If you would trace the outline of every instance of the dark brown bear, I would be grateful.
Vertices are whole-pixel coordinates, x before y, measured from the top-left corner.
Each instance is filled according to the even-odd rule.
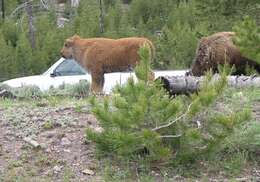
[[[260,65],[255,61],[249,59],[243,56],[240,51],[239,48],[234,45],[232,40],[235,33],[233,32],[221,32],[213,34],[207,37],[203,37],[200,41],[196,52],[196,56],[190,71],[189,74],[195,76],[199,76],[203,75],[207,71],[211,69],[214,73],[218,71],[218,65],[223,65],[226,63],[230,65],[231,67],[234,66],[236,71],[232,74],[246,74],[246,70],[247,66],[254,69],[260,73]]]

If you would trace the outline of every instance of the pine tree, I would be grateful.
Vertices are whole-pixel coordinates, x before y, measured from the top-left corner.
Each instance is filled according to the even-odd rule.
[[[94,97],[91,98],[92,111],[99,121],[103,131],[97,132],[87,128],[87,138],[95,142],[99,150],[105,154],[115,156],[126,159],[144,159],[151,162],[187,162],[195,159],[199,156],[215,152],[223,139],[232,133],[234,126],[248,119],[250,115],[247,109],[227,115],[221,113],[217,113],[206,120],[202,127],[193,120],[200,113],[206,112],[208,107],[212,105],[221,94],[225,87],[226,83],[226,69],[222,72],[221,77],[218,81],[212,81],[212,75],[208,74],[207,79],[205,79],[202,90],[198,93],[192,95],[190,100],[184,97],[177,97],[171,98],[161,86],[159,81],[151,82],[148,80],[149,74],[150,55],[148,49],[144,47],[140,49],[141,63],[136,67],[135,71],[137,82],[131,77],[124,86],[117,86],[112,95],[103,99],[99,100]]]
[[[22,75],[24,76],[28,75],[33,74],[32,65],[33,61],[32,60],[32,51],[29,40],[25,33],[21,33],[21,34],[18,41],[17,40],[16,55],[16,64],[17,72]]]
[[[246,16],[242,22],[233,28],[236,33],[236,35],[234,39],[236,44],[238,45],[242,54],[251,59],[254,60],[258,61],[259,64],[260,62],[260,53],[259,49],[260,43],[259,45],[260,39],[260,28],[253,19],[248,16]]]
[[[0,48],[1,46],[0,53],[0,63],[1,67],[0,68],[0,81],[6,80],[11,77],[14,77],[13,73],[15,72],[13,62],[14,64],[14,57],[13,50],[14,50],[12,46],[8,45],[4,39],[4,36],[1,31],[0,34]]]

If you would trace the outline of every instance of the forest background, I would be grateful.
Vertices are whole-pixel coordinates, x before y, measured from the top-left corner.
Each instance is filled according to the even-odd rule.
[[[48,1],[36,0],[30,1],[14,0],[2,1],[1,5],[0,34],[0,81],[6,80],[11,78],[41,73],[60,58],[60,50],[65,39],[75,34],[85,38],[96,37],[102,37],[117,38],[135,36],[142,36],[147,37],[153,41],[156,47],[156,57],[152,64],[153,69],[180,69],[189,68],[195,55],[197,44],[200,38],[211,34],[215,32],[226,31],[233,31],[233,27],[241,22],[245,16],[249,16],[260,26],[260,9],[259,0],[159,0],[81,0],[78,6],[73,7],[70,1]],[[65,24],[57,24],[58,20],[64,20]],[[64,3],[62,8],[59,8],[58,3]],[[50,2],[45,7],[43,2]]]

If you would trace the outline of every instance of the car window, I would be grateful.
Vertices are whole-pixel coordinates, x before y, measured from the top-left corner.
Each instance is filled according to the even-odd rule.
[[[78,75],[82,75],[86,74],[86,71],[77,63],[73,60],[71,59],[67,59],[65,60],[58,66],[57,67],[54,71],[54,72],[56,75],[57,76],[63,76]]]

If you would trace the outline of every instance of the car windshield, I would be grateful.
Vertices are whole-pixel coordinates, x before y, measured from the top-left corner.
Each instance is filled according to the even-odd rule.
[[[52,66],[44,73],[42,74],[47,75],[53,73],[57,76],[65,76],[78,75],[82,75],[87,74],[87,71],[78,64],[75,60],[71,59],[64,59],[62,60],[57,62]]]

